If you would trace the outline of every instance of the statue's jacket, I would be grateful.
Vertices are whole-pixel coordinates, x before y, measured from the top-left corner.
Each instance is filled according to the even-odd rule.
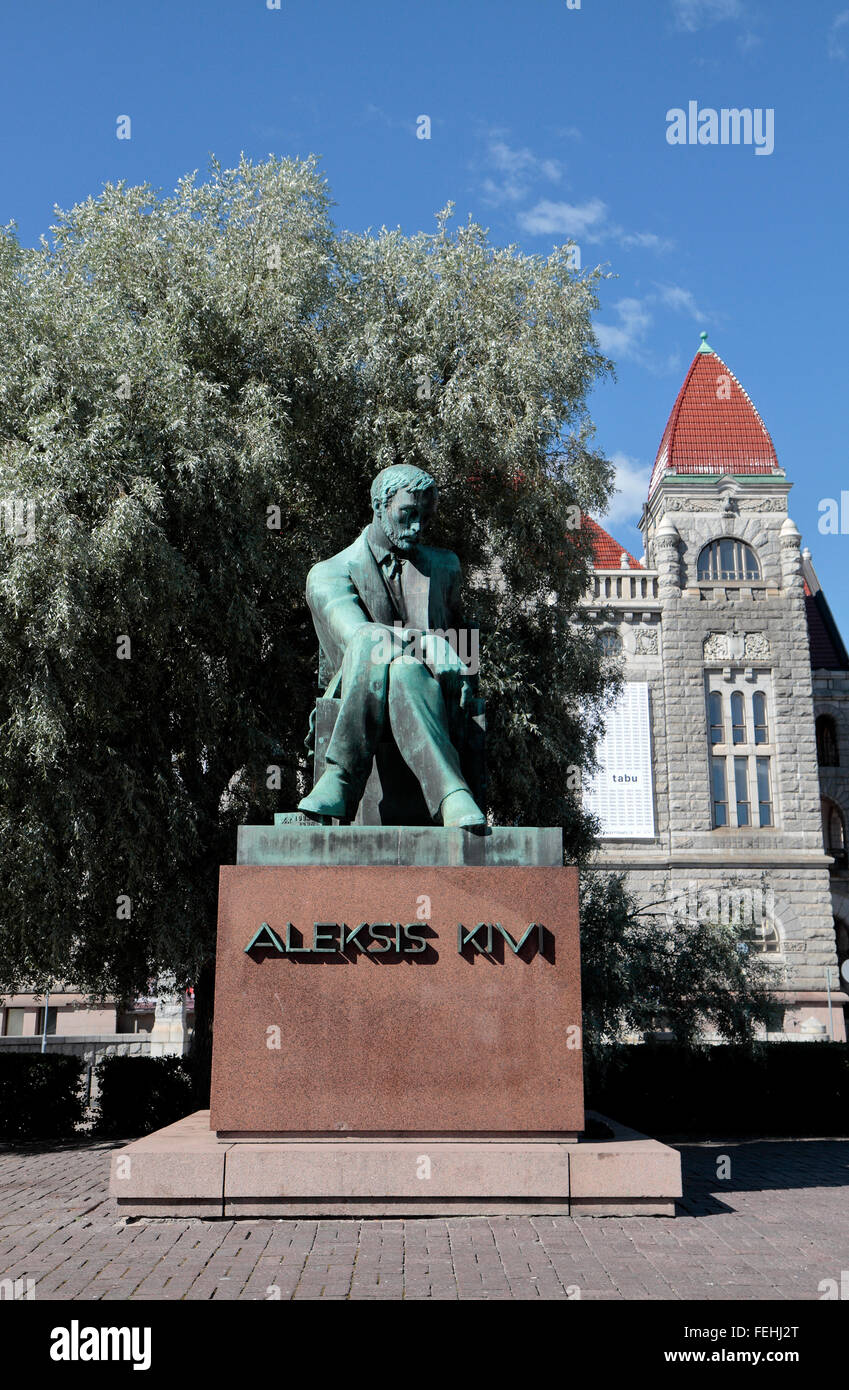
[[[307,576],[306,595],[320,644],[319,683],[323,689],[332,683],[341,666],[348,643],[356,630],[365,623],[378,623],[391,627],[400,620],[368,542],[368,527],[350,546],[312,568]],[[406,560],[405,587],[407,627],[423,630],[458,631],[462,623],[460,600],[461,567],[458,557],[450,550],[422,545]]]

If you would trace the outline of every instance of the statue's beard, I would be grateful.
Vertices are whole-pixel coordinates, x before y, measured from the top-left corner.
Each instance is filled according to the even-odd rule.
[[[401,524],[393,520],[385,511],[380,517],[380,524],[390,546],[394,550],[402,554],[408,554],[416,550],[420,542],[420,533],[412,534],[406,531]]]

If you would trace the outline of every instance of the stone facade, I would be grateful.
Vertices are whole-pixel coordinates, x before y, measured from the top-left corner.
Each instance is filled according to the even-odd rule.
[[[849,868],[824,850],[822,795],[831,799],[849,817],[849,670],[813,670],[805,593],[811,586],[800,551],[800,536],[787,512],[788,483],[779,469],[753,477],[659,471],[641,520],[646,552],[643,567],[597,569],[586,603],[601,624],[619,635],[619,644],[606,641],[607,650],[619,650],[626,680],[648,682],[651,725],[655,838],[600,838],[599,865],[627,874],[629,885],[643,904],[660,904],[663,912],[684,910],[739,923],[751,949],[764,952],[774,972],[777,1006],[772,1036],[844,1038],[847,997],[837,966],[849,953]],[[700,578],[699,560],[711,543],[726,538],[744,543],[757,563],[758,577]],[[815,716],[830,714],[839,732],[839,766],[818,767]],[[723,802],[722,776],[713,764],[727,768]]]

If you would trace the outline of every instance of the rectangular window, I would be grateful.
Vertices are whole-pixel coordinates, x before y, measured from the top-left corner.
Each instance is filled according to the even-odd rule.
[[[724,759],[712,759],[713,810],[715,827],[724,827],[728,825],[727,791],[725,761]]]
[[[774,752],[772,722],[768,702],[771,698],[771,675],[761,670],[756,675],[757,686],[752,692],[743,681],[744,670],[732,668],[727,671],[705,671],[707,728],[709,749],[711,799],[714,828],[750,830],[759,827],[774,827],[776,814],[772,799],[770,760]]]
[[[25,1010],[22,1008],[16,1008],[12,1007],[5,1010],[5,1036],[22,1036]]]
[[[736,745],[746,743],[745,713],[744,698],[742,692],[734,691],[731,696],[732,728],[732,742]]]
[[[737,823],[738,827],[750,825],[750,807],[748,787],[748,759],[737,757],[734,761],[736,806],[737,812]]]
[[[765,757],[756,758],[757,770],[758,795],[759,811],[759,823],[761,827],[773,825],[770,783],[769,759]]]
[[[118,1033],[150,1033],[153,1029],[155,1016],[153,1012],[131,1012],[127,1013],[119,1013],[117,1021],[118,1025],[117,1029]]]
[[[46,1035],[56,1035],[57,1011],[57,1007],[49,1006],[47,1010],[47,1022]],[[44,1008],[40,1007],[37,1011],[35,1032],[37,1036],[41,1036],[45,1033],[44,1024]]]

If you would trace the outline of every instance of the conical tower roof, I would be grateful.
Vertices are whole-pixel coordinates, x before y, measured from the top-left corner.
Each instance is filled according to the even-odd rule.
[[[708,344],[706,332],[701,334],[702,342],[693,360],[666,425],[653,470],[649,490],[649,498],[664,475],[772,475],[783,477],[773,442],[760,415],[736,377]]]

